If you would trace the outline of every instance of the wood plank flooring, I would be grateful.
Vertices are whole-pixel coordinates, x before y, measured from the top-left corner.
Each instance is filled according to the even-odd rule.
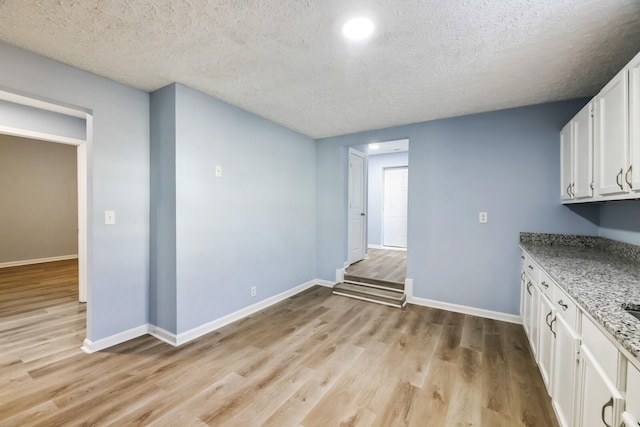
[[[404,284],[406,276],[406,251],[396,250],[368,248],[368,258],[351,265],[346,269],[345,274],[351,276],[368,279],[375,279]]]
[[[177,348],[146,336],[89,356],[79,350],[84,334],[84,306],[76,302],[77,284],[69,284],[65,275],[75,267],[52,262],[51,272],[0,269],[0,426],[55,426],[59,425],[152,426],[332,426],[342,425],[384,426],[405,425],[428,426],[557,426],[539,371],[532,360],[521,326],[411,305],[402,310],[334,296],[329,288],[316,287]],[[53,279],[56,268],[60,269],[60,279]]]

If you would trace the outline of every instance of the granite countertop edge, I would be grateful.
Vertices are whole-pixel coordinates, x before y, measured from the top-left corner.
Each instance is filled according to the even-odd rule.
[[[640,321],[623,310],[623,304],[640,304],[640,246],[632,245],[592,236],[574,236],[532,233],[521,233],[520,246],[530,255],[561,289],[571,296],[589,316],[597,322],[624,348],[636,359],[634,365],[640,365]]]

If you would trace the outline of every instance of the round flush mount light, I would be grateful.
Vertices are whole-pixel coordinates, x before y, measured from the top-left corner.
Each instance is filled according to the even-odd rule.
[[[379,144],[373,143],[371,144],[369,144],[369,148],[373,150],[377,150],[379,148]]]
[[[348,39],[352,41],[362,41],[368,39],[373,33],[374,29],[374,25],[373,21],[367,18],[363,17],[358,17],[350,20],[345,23],[342,28],[343,35]]]

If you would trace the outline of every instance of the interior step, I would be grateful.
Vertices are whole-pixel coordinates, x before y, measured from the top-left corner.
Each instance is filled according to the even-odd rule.
[[[392,291],[404,293],[404,283],[389,281],[379,279],[367,278],[348,274],[344,274],[344,282],[349,283],[366,285],[369,286]]]
[[[388,290],[377,287],[373,287],[365,285],[341,282],[337,284],[333,287],[333,294],[354,298],[400,308],[404,307],[406,304],[406,297],[404,293],[401,293],[396,290]]]

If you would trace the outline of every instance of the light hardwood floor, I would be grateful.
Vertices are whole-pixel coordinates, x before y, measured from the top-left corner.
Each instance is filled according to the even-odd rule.
[[[346,268],[345,274],[350,276],[394,282],[404,284],[406,276],[406,251],[396,250],[368,248],[368,258],[353,264]]]
[[[400,425],[433,426],[556,426],[552,411],[521,326],[411,305],[405,311],[331,295],[331,289],[316,287],[176,349],[147,336],[89,356],[78,350],[84,337],[84,307],[76,302],[77,283],[69,283],[68,274],[76,267],[63,262],[49,265],[50,271],[23,269],[0,269],[0,426],[112,425],[199,426],[211,425],[269,426]],[[58,269],[61,279],[52,279]]]

